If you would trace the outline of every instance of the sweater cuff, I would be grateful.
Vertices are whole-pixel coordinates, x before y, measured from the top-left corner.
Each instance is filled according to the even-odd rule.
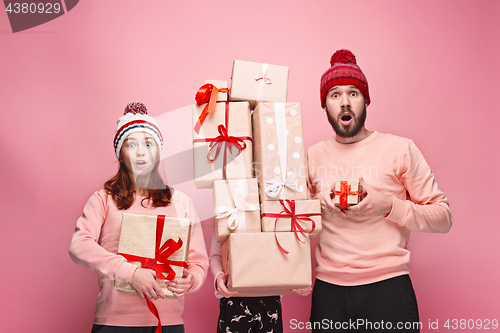
[[[135,265],[125,261],[117,274],[117,279],[122,280],[130,284],[131,284],[133,275],[138,267],[138,266]]]
[[[386,219],[401,226],[405,223],[407,214],[406,213],[405,203],[404,200],[399,199],[395,197],[393,197],[393,203],[391,211],[386,217]]]
[[[224,273],[223,269],[219,268],[220,267],[215,267],[211,266],[210,269],[211,267],[211,273],[214,280],[215,281],[220,274],[224,274]]]
[[[217,277],[222,274],[224,274],[224,273],[221,269],[220,272],[214,273],[213,272],[214,276],[214,283],[213,281],[215,290],[217,293]]]
[[[195,280],[195,281],[192,287],[189,291],[189,293],[198,291],[202,286],[204,282],[205,278],[205,273],[204,275],[203,269],[197,266],[194,266],[188,269],[188,270],[193,276]]]

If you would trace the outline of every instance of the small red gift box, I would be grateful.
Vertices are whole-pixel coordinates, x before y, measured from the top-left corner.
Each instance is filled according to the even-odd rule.
[[[362,189],[360,183],[358,182],[341,181],[335,184],[335,189],[332,194],[334,197],[334,205],[342,209],[348,209],[349,206],[355,205],[359,203],[361,199],[361,193]]]

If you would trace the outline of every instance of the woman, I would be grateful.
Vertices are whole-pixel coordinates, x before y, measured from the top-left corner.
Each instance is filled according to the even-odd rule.
[[[161,131],[153,118],[147,115],[147,111],[143,103],[132,103],[127,106],[123,117],[119,118],[114,140],[115,153],[120,162],[118,173],[104,184],[104,188],[94,193],[86,204],[82,216],[78,219],[69,250],[71,258],[78,264],[98,272],[100,291],[98,296],[92,333],[121,332],[155,332],[158,319],[149,311],[145,298],[149,298],[156,306],[163,326],[162,333],[179,333],[184,331],[181,315],[183,311],[185,293],[199,290],[206,277],[208,266],[208,259],[199,218],[189,197],[165,185],[159,173],[159,161],[163,143]],[[136,267],[117,253],[123,212],[160,215],[187,218],[192,222],[188,266],[183,275],[167,282],[168,288],[176,298],[166,298],[156,280],[156,274],[154,270]],[[130,294],[119,292],[114,289],[114,280],[122,280],[131,284],[137,294]]]

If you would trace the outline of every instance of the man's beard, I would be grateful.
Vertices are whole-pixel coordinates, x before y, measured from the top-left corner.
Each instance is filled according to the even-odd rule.
[[[363,109],[358,119],[349,107],[343,108],[340,114],[338,119],[333,118],[326,108],[328,120],[336,134],[340,137],[345,138],[350,138],[356,136],[360,132],[363,127],[365,123],[366,117],[366,106],[363,106]],[[352,124],[350,124],[348,128],[346,128],[340,124],[340,117],[344,112],[348,112],[352,118]]]

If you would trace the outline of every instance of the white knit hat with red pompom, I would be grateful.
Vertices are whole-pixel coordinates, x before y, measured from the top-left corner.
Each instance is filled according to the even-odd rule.
[[[117,122],[117,126],[114,139],[114,147],[116,156],[119,160],[122,145],[128,135],[135,132],[145,132],[151,134],[155,140],[160,153],[161,154],[163,146],[163,137],[160,128],[154,118],[148,115],[146,107],[143,103],[135,102],[127,105],[125,109],[124,116],[120,117]]]

